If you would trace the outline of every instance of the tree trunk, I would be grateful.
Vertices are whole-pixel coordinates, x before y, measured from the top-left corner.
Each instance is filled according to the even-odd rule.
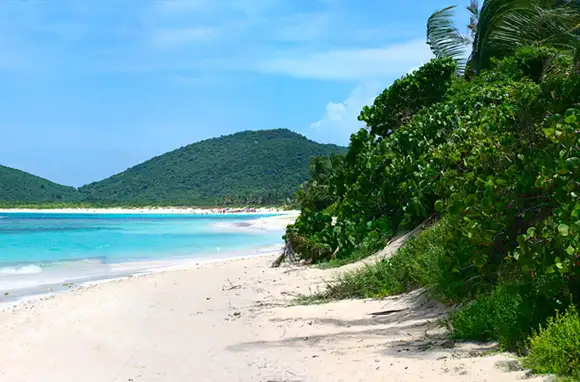
[[[280,267],[283,262],[285,261],[290,264],[292,264],[296,263],[296,260],[295,253],[290,242],[288,241],[287,241],[281,255],[272,263],[271,267],[274,268]]]

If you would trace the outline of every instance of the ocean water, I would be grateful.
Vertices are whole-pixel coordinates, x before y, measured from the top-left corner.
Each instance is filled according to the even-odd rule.
[[[51,290],[57,285],[117,277],[164,267],[183,264],[187,262],[246,254],[253,254],[273,248],[281,243],[281,231],[244,229],[252,221],[265,215],[195,215],[173,214],[70,214],[40,213],[0,213],[0,292],[11,291],[8,295],[15,296],[18,290],[23,293],[45,287]]]

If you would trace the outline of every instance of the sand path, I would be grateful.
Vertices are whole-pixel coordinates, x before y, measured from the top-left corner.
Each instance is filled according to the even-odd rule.
[[[437,322],[444,310],[439,304],[427,301],[418,293],[377,301],[346,301],[314,306],[290,306],[293,296],[317,287],[335,272],[315,269],[268,268],[273,256],[201,265],[194,269],[171,271],[93,286],[32,302],[0,312],[0,381],[15,382],[194,381],[349,381],[514,381],[525,377],[525,371],[507,371],[516,365],[508,355],[485,355],[491,346],[466,345],[447,348],[450,344],[440,337]],[[372,316],[371,312],[401,310],[384,316]]]

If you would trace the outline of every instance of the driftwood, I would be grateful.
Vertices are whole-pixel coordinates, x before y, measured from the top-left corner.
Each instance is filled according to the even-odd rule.
[[[336,256],[340,249],[340,246],[338,246],[335,251],[331,254],[331,258],[334,259],[336,258]]]
[[[285,261],[290,264],[292,264],[296,263],[296,258],[295,253],[290,242],[288,241],[287,241],[283,250],[279,257],[272,263],[271,267],[274,268],[280,267],[283,262]]]
[[[234,285],[228,278],[227,280],[230,286],[226,285],[223,285],[222,287],[222,291],[227,291],[237,289],[239,289],[243,286],[236,284],[238,285]]]

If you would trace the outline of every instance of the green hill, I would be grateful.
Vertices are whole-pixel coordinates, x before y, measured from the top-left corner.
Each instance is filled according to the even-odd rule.
[[[15,169],[0,165],[0,202],[14,202],[18,203],[27,202],[35,203],[79,201],[80,195],[76,189],[72,187],[60,185],[40,177]]]
[[[187,204],[191,205],[236,204],[256,204],[279,203],[294,193],[299,185],[309,178],[309,163],[313,157],[345,152],[344,148],[334,145],[324,145],[309,140],[303,136],[285,129],[276,130],[248,131],[206,140],[186,146],[154,158],[104,180],[81,187],[79,191],[84,195],[86,201],[92,202],[126,204],[164,204],[168,205]]]

